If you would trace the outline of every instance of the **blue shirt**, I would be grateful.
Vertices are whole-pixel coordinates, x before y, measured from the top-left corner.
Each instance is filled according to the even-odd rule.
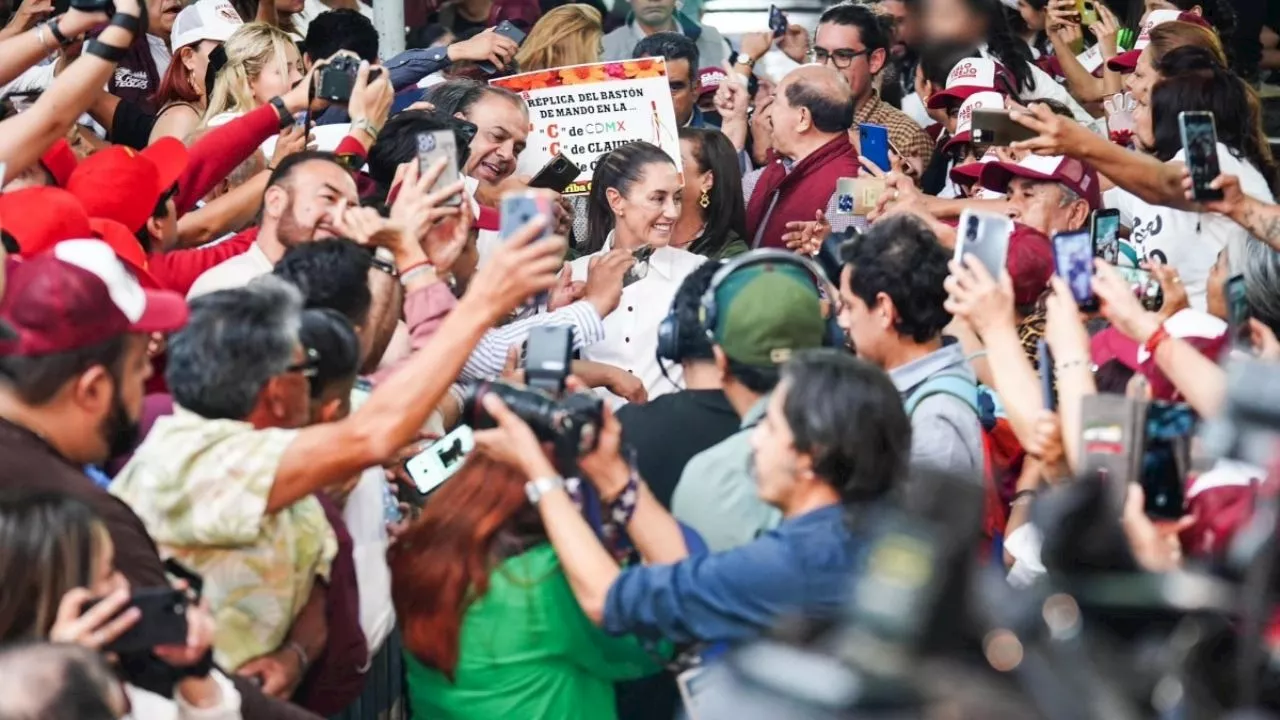
[[[843,507],[833,504],[787,520],[751,542],[727,551],[687,558],[675,564],[633,567],[623,570],[607,592],[602,628],[612,634],[632,633],[647,638],[662,637],[676,642],[705,641],[736,641],[757,637],[783,614],[802,612],[809,615],[834,615],[848,598],[857,547],[845,521]]]

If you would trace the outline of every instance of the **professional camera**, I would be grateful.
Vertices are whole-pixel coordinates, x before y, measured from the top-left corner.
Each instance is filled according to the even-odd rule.
[[[578,457],[595,449],[598,443],[603,414],[603,404],[600,398],[590,393],[569,394],[558,399],[545,392],[533,389],[516,387],[499,382],[478,384],[467,394],[462,404],[462,421],[477,430],[496,427],[496,423],[483,408],[481,401],[486,394],[493,393],[503,400],[509,409],[529,425],[540,440],[553,443],[556,457],[562,467],[573,463]]]
[[[347,103],[350,99],[360,64],[360,59],[349,55],[337,55],[322,67],[319,74],[319,85],[316,96],[334,103]]]

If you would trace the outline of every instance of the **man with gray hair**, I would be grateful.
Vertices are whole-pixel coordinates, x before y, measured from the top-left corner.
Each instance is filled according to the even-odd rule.
[[[554,286],[564,247],[563,238],[535,239],[547,221],[540,217],[524,227],[475,275],[468,290],[426,346],[372,392],[363,406],[343,420],[309,427],[309,379],[316,371],[318,357],[298,339],[302,301],[296,288],[277,277],[265,277],[245,287],[215,292],[193,300],[188,325],[169,339],[167,381],[175,402],[174,415],[159,419],[127,465],[118,473],[110,491],[135,509],[164,555],[175,557],[202,575],[219,630],[214,647],[215,660],[226,669],[258,676],[266,693],[288,698],[311,660],[325,649],[324,606],[313,601],[317,577],[327,578],[336,549],[335,537],[313,492],[355,478],[364,468],[384,463],[412,441],[459,371],[482,334],[531,295]],[[441,282],[426,265],[414,279]]]
[[[1103,207],[1099,178],[1092,167],[1076,159],[1062,156],[1045,156],[1029,155],[1016,163],[999,161],[987,163],[983,168],[980,177],[980,184],[989,190],[1007,194],[1008,216],[1051,237],[1057,233],[1082,229],[1088,226],[1091,211]]]

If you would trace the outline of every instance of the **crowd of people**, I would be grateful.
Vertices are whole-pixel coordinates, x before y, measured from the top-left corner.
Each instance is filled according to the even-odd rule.
[[[0,38],[0,718],[640,719],[698,715],[677,676],[765,636],[787,617],[844,618],[870,519],[887,503],[931,494],[930,478],[945,472],[983,489],[979,556],[1020,590],[1054,582],[1033,508],[1041,497],[1097,472],[1086,409],[1101,395],[1185,408],[1197,428],[1226,414],[1231,364],[1280,362],[1280,176],[1259,90],[1280,66],[1280,4],[1245,0],[1148,0],[1110,6],[1062,0],[853,0],[827,6],[813,27],[791,24],[727,37],[702,19],[702,2],[573,3],[465,0],[407,6],[409,51],[387,58],[363,0],[119,0],[105,6],[21,0]],[[487,82],[505,75],[632,58],[663,58],[679,145],[635,139],[591,159],[589,193],[533,189],[516,167],[534,143],[528,97]],[[1277,479],[1266,467],[1212,454],[1188,435],[1173,506],[1153,513],[1140,460],[1114,513],[1137,570],[1158,574],[1219,565]],[[457,161],[421,161],[423,134],[453,136]],[[327,98],[321,78],[340,64],[355,68],[347,99]],[[571,356],[549,365],[533,341],[561,331]],[[414,474],[415,459],[436,454],[448,471],[429,488]],[[1189,122],[1208,116],[1215,143],[1188,148]],[[516,196],[541,209],[522,223],[503,216]],[[1100,250],[1069,257],[1067,241],[1083,231]],[[1108,217],[1120,228],[1112,245],[1097,240]],[[494,29],[503,21],[521,28],[522,42]]]

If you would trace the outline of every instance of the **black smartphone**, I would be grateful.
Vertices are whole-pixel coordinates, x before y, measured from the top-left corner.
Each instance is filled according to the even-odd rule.
[[[121,612],[131,607],[139,609],[141,616],[137,622],[114,641],[101,649],[107,652],[126,653],[148,650],[158,645],[185,645],[187,638],[187,622],[185,614],[188,606],[188,598],[183,592],[170,587],[135,589],[128,605],[122,608]],[[86,611],[100,602],[101,598],[88,601],[82,610]]]
[[[561,193],[578,178],[582,171],[581,168],[561,153],[557,153],[554,157],[535,174],[529,183],[529,187],[552,190],[557,193]]]
[[[1232,277],[1226,282],[1225,291],[1228,313],[1228,320],[1232,342],[1245,347],[1250,346],[1250,333],[1249,326],[1250,312],[1245,291],[1245,279],[1242,273]]]
[[[1119,256],[1119,233],[1121,223],[1119,209],[1097,209],[1092,213],[1090,231],[1094,256],[1113,266],[1118,264]]]
[[[770,5],[769,12],[769,25],[774,38],[782,37],[786,32],[789,24],[786,15],[775,5]]]
[[[570,372],[573,350],[573,336],[571,327],[564,325],[536,327],[531,330],[524,347],[524,368],[526,385],[558,397],[564,393],[566,379]]]
[[[979,146],[1007,146],[1013,142],[1032,139],[1039,136],[1036,132],[1012,120],[1009,109],[992,109],[978,108],[973,111],[971,130],[972,143]]]
[[[1099,306],[1097,298],[1092,289],[1093,267],[1093,251],[1090,233],[1086,231],[1072,231],[1055,234],[1053,238],[1056,274],[1066,281],[1079,308],[1085,312],[1096,312]]]
[[[1057,411],[1056,382],[1052,357],[1046,341],[1040,338],[1037,343],[1037,354],[1043,399],[1046,409],[1053,411]]]
[[[526,34],[508,20],[504,20],[495,28],[495,32],[508,38],[514,41],[518,46],[522,44],[526,36]],[[498,73],[498,68],[492,63],[488,61],[483,61],[478,63],[478,67],[486,74],[492,75]]]
[[[1185,162],[1193,182],[1193,198],[1198,201],[1207,201],[1223,199],[1222,191],[1211,188],[1209,184],[1221,174],[1217,151],[1217,140],[1214,113],[1203,111],[1184,111],[1179,113],[1178,120],[1185,156]]]
[[[1152,402],[1147,409],[1145,424],[1145,435],[1140,482],[1145,496],[1144,512],[1153,519],[1174,520],[1181,518],[1184,513],[1185,492],[1184,488],[1189,456],[1189,440],[1195,428],[1195,417],[1188,405],[1177,403]]]

